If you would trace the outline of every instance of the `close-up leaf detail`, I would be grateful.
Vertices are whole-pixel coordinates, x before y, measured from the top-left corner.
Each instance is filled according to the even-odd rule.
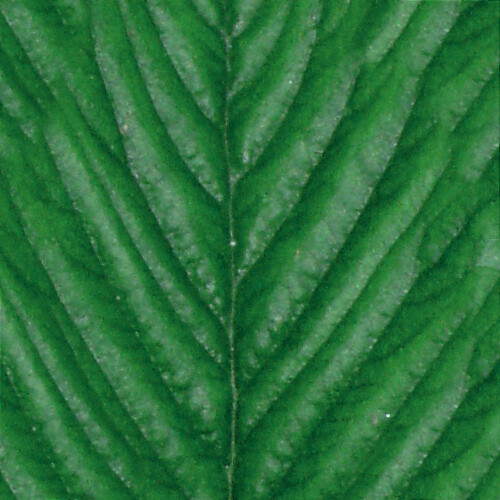
[[[0,0],[0,499],[204,499],[208,500],[313,499],[497,500],[500,496],[499,159],[499,1],[462,0]]]

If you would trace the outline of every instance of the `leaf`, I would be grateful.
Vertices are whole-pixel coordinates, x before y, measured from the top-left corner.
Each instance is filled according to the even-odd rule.
[[[498,497],[500,441],[500,369],[498,209],[499,112],[498,79],[498,3],[485,1],[205,0],[0,0],[0,498],[26,498],[375,499],[492,499]]]

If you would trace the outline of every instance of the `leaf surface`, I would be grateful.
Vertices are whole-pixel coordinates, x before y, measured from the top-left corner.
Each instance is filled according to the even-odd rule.
[[[386,499],[494,499],[498,493],[500,442],[499,216],[498,195],[499,156],[498,3],[485,1],[343,0],[0,0],[0,498],[13,498]]]

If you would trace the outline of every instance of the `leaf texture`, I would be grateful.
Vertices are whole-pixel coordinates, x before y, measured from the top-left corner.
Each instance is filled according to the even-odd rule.
[[[401,0],[0,0],[0,498],[196,499],[497,499],[500,475],[499,185],[499,3],[489,1]]]

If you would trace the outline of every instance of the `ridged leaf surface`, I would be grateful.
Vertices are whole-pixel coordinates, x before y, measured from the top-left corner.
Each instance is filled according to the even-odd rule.
[[[366,499],[497,499],[500,493],[499,167],[499,4],[495,1],[419,0],[0,0],[0,498],[31,499]]]

